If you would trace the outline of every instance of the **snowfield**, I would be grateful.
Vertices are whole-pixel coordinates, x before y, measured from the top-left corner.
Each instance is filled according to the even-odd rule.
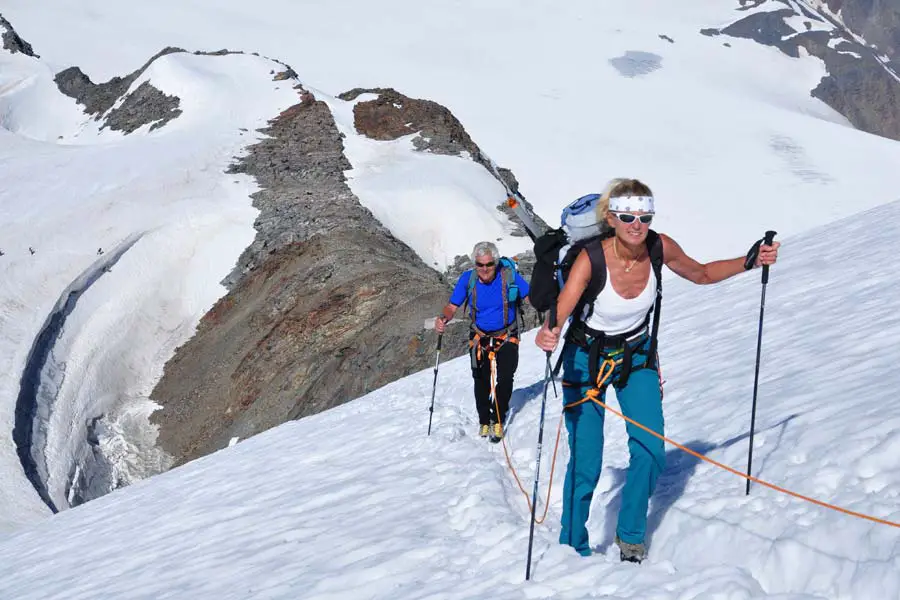
[[[495,206],[505,199],[503,186],[467,158],[414,153],[409,138],[377,143],[353,132],[352,104],[336,97],[354,87],[388,87],[447,106],[486,154],[516,175],[524,195],[551,226],[565,204],[618,176],[638,176],[655,190],[659,212],[653,227],[669,234],[700,261],[740,255],[769,228],[785,243],[768,285],[753,474],[802,494],[896,523],[900,521],[900,408],[896,404],[900,287],[891,258],[900,253],[900,143],[860,132],[808,93],[825,73],[820,60],[790,57],[753,42],[698,34],[745,16],[736,2],[531,2],[461,0],[427,7],[415,2],[164,1],[136,7],[102,0],[31,2],[8,0],[2,12],[42,58],[0,52],[0,428],[0,598],[657,598],[900,598],[900,528],[859,519],[754,485],[748,498],[741,479],[669,447],[667,467],[651,505],[650,559],[640,566],[619,563],[611,541],[627,455],[623,423],[608,415],[605,463],[589,525],[597,553],[588,560],[557,544],[566,441],[561,439],[546,523],[536,527],[532,582],[524,582],[529,514],[502,450],[474,436],[476,423],[467,358],[440,365],[433,435],[425,436],[433,374],[430,368],[327,412],[289,423],[164,474],[140,481],[166,464],[146,419],[154,407],[147,399],[166,362],[225,289],[220,283],[254,235],[253,179],[224,172],[260,135],[256,130],[298,101],[297,81],[273,81],[287,63],[334,114],[352,167],[347,182],[367,208],[429,264],[440,270],[482,238],[495,239],[507,255],[529,247]],[[667,435],[696,451],[743,471],[746,465],[760,292],[759,271],[704,289],[667,275],[661,337]],[[99,421],[99,444],[123,489],[53,516],[23,471],[13,438],[16,406],[28,360],[42,354],[36,340],[74,290],[76,298],[46,355],[34,390],[45,417],[32,452],[53,502],[65,509],[76,469],[92,460],[87,425]],[[181,115],[160,128],[124,134],[103,127],[55,87],[53,74],[76,64],[96,82],[128,74],[170,44],[190,51],[158,58],[129,88],[147,82],[180,100]],[[545,360],[531,331],[523,336],[507,444],[523,486],[531,492]],[[545,499],[561,401],[549,391],[540,491]],[[253,54],[193,55],[224,48]]]

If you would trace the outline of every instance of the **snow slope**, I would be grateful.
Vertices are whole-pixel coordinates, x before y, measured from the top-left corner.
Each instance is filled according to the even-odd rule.
[[[525,501],[507,468],[502,447],[477,438],[468,362],[464,356],[440,366],[433,435],[425,435],[433,372],[427,369],[337,408],[281,426],[212,455],[25,528],[0,540],[0,597],[19,598],[393,598],[732,598],[894,598],[900,596],[900,529],[853,518],[755,486],[747,498],[742,480],[669,447],[668,464],[650,508],[650,559],[640,566],[620,563],[611,542],[627,456],[623,423],[608,415],[606,461],[588,526],[598,553],[586,559],[557,543],[563,469],[568,455],[563,437],[547,521],[536,529],[532,582],[523,581],[529,521]],[[767,294],[754,465],[755,475],[801,493],[881,518],[900,521],[900,407],[894,400],[900,377],[894,367],[899,355],[892,342],[900,333],[900,286],[889,258],[900,252],[900,203],[893,203],[810,233],[784,239],[782,258],[771,273]],[[705,455],[740,469],[745,467],[760,293],[759,270],[716,286],[698,288],[678,279],[667,283],[661,344],[668,435]],[[531,332],[523,341],[508,437],[512,459],[527,490],[531,490],[544,363]],[[540,495],[545,498],[560,401],[549,392]]]

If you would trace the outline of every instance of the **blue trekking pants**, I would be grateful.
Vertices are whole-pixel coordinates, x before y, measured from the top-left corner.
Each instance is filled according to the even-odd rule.
[[[604,437],[603,432],[605,410],[592,400],[564,410],[570,455],[565,477],[560,543],[570,545],[584,556],[592,554],[586,524],[588,519],[592,497],[601,472]],[[642,543],[645,537],[649,499],[665,463],[664,442],[632,424],[627,424],[628,444],[630,457],[617,524],[617,536],[626,543]],[[649,341],[648,337],[633,344],[632,371],[626,385],[620,388],[617,384],[622,365],[617,366],[607,383],[613,383],[622,413],[658,433],[663,434],[664,420],[662,410],[660,379],[657,369],[638,368],[646,363],[647,355],[638,353],[638,349],[648,351]],[[584,383],[589,381],[588,351],[570,342],[563,350],[564,403],[568,405],[583,398],[592,386]],[[605,385],[599,399],[606,403]]]

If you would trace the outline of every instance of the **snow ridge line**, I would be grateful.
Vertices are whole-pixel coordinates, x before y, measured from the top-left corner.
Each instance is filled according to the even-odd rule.
[[[56,396],[53,392],[51,402],[40,403],[42,383],[41,376],[53,347],[63,328],[67,317],[73,312],[79,298],[95,283],[130,249],[143,237],[144,232],[131,235],[106,256],[97,260],[69,285],[63,291],[34,341],[20,379],[20,389],[16,404],[13,436],[19,458],[26,475],[41,498],[54,513],[60,512],[46,487],[49,472],[43,450],[46,434],[46,429]]]

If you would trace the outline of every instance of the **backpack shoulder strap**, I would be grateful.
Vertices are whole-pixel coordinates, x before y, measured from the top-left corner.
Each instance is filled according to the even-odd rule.
[[[508,317],[509,290],[510,282],[510,268],[504,266],[500,271],[501,281],[501,291],[503,310],[502,317],[504,328],[508,325],[507,321]]]
[[[507,275],[506,286],[509,300],[515,304],[519,304],[521,302],[520,291],[517,281],[518,272],[516,268],[516,264],[511,260],[507,260],[506,263],[509,271]]]
[[[649,229],[646,241],[648,248],[648,252],[655,275],[657,279],[657,289],[661,292],[661,280],[662,268],[664,263],[663,248],[662,240],[658,233]]]
[[[587,252],[591,265],[591,278],[579,304],[585,305],[593,303],[604,287],[606,282],[606,261],[602,243],[609,236],[605,235],[593,238],[583,245],[583,249]]]
[[[662,238],[653,230],[649,230],[646,241],[648,246],[648,251],[656,279],[657,285],[657,292],[655,305],[653,311],[653,317],[651,331],[651,342],[648,351],[647,365],[651,367],[658,367],[657,362],[657,346],[662,297],[662,267],[664,262]]]
[[[469,312],[470,319],[474,322],[477,309],[476,285],[477,281],[477,277],[474,270],[467,271],[469,277],[467,285],[467,290],[465,304],[466,302],[466,308],[470,309]]]

